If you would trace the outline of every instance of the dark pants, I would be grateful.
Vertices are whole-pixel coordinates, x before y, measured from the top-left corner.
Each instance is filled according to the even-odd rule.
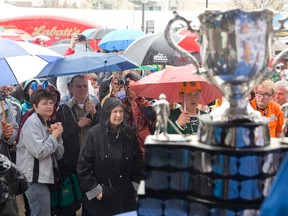
[[[25,216],[30,216],[30,212],[31,214],[30,209],[30,208],[27,197],[26,197],[25,193],[23,193],[23,197],[25,209]]]

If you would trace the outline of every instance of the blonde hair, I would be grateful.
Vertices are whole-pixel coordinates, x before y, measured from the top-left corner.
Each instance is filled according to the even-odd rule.
[[[272,80],[268,79],[269,80],[265,80],[257,86],[254,90],[255,94],[257,92],[257,88],[260,86],[266,89],[271,95],[275,93],[276,89],[276,85],[275,84]]]

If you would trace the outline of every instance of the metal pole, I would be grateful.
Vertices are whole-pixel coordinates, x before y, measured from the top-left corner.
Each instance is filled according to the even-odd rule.
[[[208,0],[206,0],[206,8],[208,8]]]
[[[145,5],[146,4],[142,3],[142,22],[141,29],[144,33],[144,28],[145,14]]]

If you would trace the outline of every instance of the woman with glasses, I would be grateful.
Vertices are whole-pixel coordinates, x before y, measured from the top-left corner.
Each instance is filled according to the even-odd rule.
[[[282,113],[280,105],[272,101],[274,93],[276,88],[275,83],[271,80],[265,80],[254,89],[255,94],[255,98],[251,101],[251,104],[253,108],[261,113],[261,115],[266,117],[270,119],[269,123],[269,127],[270,137],[281,137],[282,131],[282,127],[284,123],[284,114]]]
[[[81,187],[85,193],[85,200],[86,216],[104,216],[113,215],[136,210],[136,193],[139,183],[143,178],[143,162],[139,145],[137,141],[135,130],[124,123],[124,109],[122,101],[115,97],[110,97],[105,100],[100,115],[100,124],[96,125],[88,132],[86,141],[82,147],[77,166],[77,169]]]

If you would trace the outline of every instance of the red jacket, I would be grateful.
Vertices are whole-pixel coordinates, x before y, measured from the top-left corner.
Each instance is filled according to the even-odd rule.
[[[155,124],[156,118],[156,114],[154,110],[150,105],[150,102],[144,98],[140,97],[130,103],[127,98],[123,99],[123,102],[126,113],[125,122],[130,126],[136,128],[136,133],[137,139],[141,149],[141,153],[144,158],[145,154],[145,145],[144,145],[146,137],[151,134],[151,130],[153,133],[153,129]]]
[[[69,47],[70,48],[67,48],[66,52],[65,50],[64,56],[66,56],[71,55],[75,53],[75,50],[73,50]]]

